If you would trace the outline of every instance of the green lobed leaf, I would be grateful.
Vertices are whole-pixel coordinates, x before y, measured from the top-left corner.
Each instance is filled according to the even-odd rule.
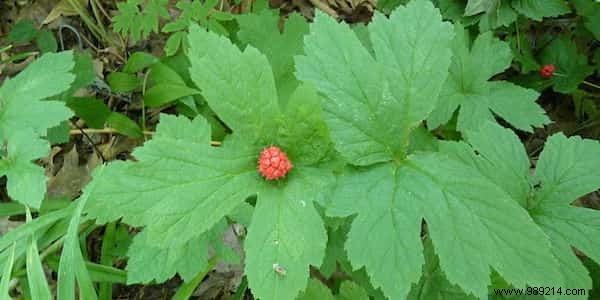
[[[482,160],[475,164],[483,174],[487,174],[489,178],[505,190],[512,198],[516,200],[525,208],[527,204],[525,201],[529,196],[532,185],[529,181],[529,174],[530,164],[526,153],[518,137],[509,130],[496,130],[500,127],[497,123],[487,122],[481,125],[480,130],[467,133],[468,141],[473,145],[475,150],[482,156],[488,159]]]
[[[272,67],[280,101],[285,101],[298,85],[298,82],[294,76],[294,65],[293,56],[303,52],[303,36],[308,33],[308,24],[305,18],[298,14],[291,14],[286,20],[283,34],[279,31],[278,26],[280,18],[279,14],[274,10],[264,10],[259,13],[254,13],[239,15],[236,19],[240,27],[238,34],[239,39],[245,44],[249,44],[255,47],[267,56]]]
[[[136,247],[135,253],[141,248],[178,249],[209,231],[225,216],[230,214],[250,196],[257,195],[257,207],[250,226],[246,246],[246,271],[252,291],[264,299],[293,299],[306,285],[309,273],[309,265],[320,265],[324,252],[326,237],[321,219],[313,203],[324,203],[324,195],[333,179],[326,167],[309,167],[321,162],[330,150],[328,137],[323,121],[319,118],[318,97],[314,89],[307,86],[299,87],[283,113],[279,105],[270,67],[266,58],[250,45],[243,53],[228,41],[214,34],[192,25],[188,39],[190,43],[189,58],[191,65],[190,74],[211,106],[234,131],[219,148],[210,146],[210,126],[201,116],[190,121],[185,118],[163,115],[152,139],[132,153],[138,162],[115,162],[109,165],[103,174],[94,179],[99,184],[98,191],[91,195],[86,210],[91,217],[103,222],[122,218],[124,222],[133,226],[144,226],[145,246]],[[285,179],[275,182],[265,182],[256,170],[257,158],[262,149],[274,142],[287,152],[295,166]],[[285,232],[298,231],[288,237],[297,237],[298,241],[282,238],[281,247],[275,247],[259,237],[263,234],[269,234],[265,227]],[[167,267],[168,275],[153,269],[145,278],[165,277],[181,269],[174,270]],[[218,244],[214,247],[221,259],[231,261],[231,254]],[[286,275],[281,278],[271,276],[280,274],[272,266],[280,263]],[[222,67],[222,58],[212,59],[215,54],[226,55],[229,66]],[[273,214],[290,217],[285,221],[265,217]],[[299,251],[288,245],[295,245],[301,241],[307,251]],[[286,124],[283,119],[287,114],[298,124]],[[315,144],[296,148],[301,142]],[[316,158],[301,158],[306,153]],[[314,226],[308,226],[297,221],[306,221]],[[106,209],[119,206],[119,211]],[[180,262],[168,261],[178,267]],[[267,274],[269,279],[261,280]]]
[[[474,132],[468,135],[469,141],[478,155],[467,147],[459,148],[457,143],[443,145],[444,152],[452,152],[456,159],[478,166],[484,176],[494,180],[498,185],[509,192],[517,183],[505,183],[509,181],[520,181],[521,186],[531,185],[526,193],[512,193],[511,195],[515,201],[527,208],[532,218],[550,239],[552,253],[559,266],[561,275],[546,282],[565,288],[591,288],[592,283],[584,267],[571,250],[572,245],[596,261],[600,261],[600,244],[592,237],[600,234],[599,212],[570,205],[572,201],[585,194],[600,188],[600,177],[598,157],[600,153],[600,142],[589,140],[584,140],[578,137],[567,138],[561,134],[552,135],[548,140],[538,162],[534,178],[530,178],[528,170],[529,164],[523,148],[516,135],[496,124],[482,127],[479,132]],[[503,169],[521,169],[519,176],[503,171],[502,164],[512,165]],[[498,151],[490,151],[491,147],[498,147],[503,144]],[[537,189],[529,182],[536,182],[541,186]],[[502,148],[511,152],[501,154]],[[497,167],[485,168],[489,164]]]
[[[130,35],[133,43],[135,43],[141,39],[147,38],[151,32],[159,32],[159,22],[160,18],[168,18],[169,14],[166,7],[168,0],[128,0],[125,2],[121,2],[117,4],[119,14],[113,17],[112,19],[114,31],[120,33],[125,36]],[[143,7],[142,11],[139,7]]]
[[[494,268],[505,278],[517,286],[523,287],[527,284],[541,284],[558,275],[557,265],[553,262],[548,240],[520,206],[511,200],[509,196],[466,164],[457,163],[440,154],[424,154],[410,156],[399,168],[387,164],[374,166],[362,171],[347,172],[340,178],[333,202],[328,211],[328,215],[341,216],[358,213],[348,237],[346,249],[355,269],[365,265],[375,287],[380,287],[389,298],[404,298],[410,289],[410,284],[418,281],[423,263],[422,246],[419,238],[421,218],[425,219],[442,268],[451,283],[459,285],[467,292],[481,298],[488,294],[490,268]],[[505,214],[511,215],[511,223],[505,222]],[[377,235],[369,235],[370,230],[377,230]],[[368,195],[378,195],[374,199]]]
[[[411,283],[419,280],[423,262],[422,249],[419,236],[420,228],[420,216],[415,213],[416,209],[407,201],[395,201],[394,196],[395,190],[394,183],[395,169],[389,164],[384,164],[363,170],[357,170],[349,169],[339,177],[331,205],[326,213],[331,216],[346,216],[360,212],[354,220],[345,245],[346,250],[354,270],[366,267],[368,273],[375,288],[380,287],[389,298],[405,298]],[[372,195],[377,195],[377,199],[372,200]]]
[[[322,14],[318,14],[311,28],[311,34],[305,38],[305,56],[296,57],[297,76],[302,80],[313,83],[328,99],[323,102],[325,117],[338,151],[353,164],[366,165],[399,157],[406,153],[409,133],[433,110],[450,61],[450,52],[447,46],[452,36],[451,27],[442,21],[439,13],[430,2],[423,1],[412,1],[405,7],[400,7],[392,13],[389,19],[380,14],[375,15],[373,23],[368,27],[376,59],[368,51],[350,28]]]
[[[301,170],[297,170],[297,173],[290,174],[285,187],[279,188],[265,185],[258,193],[259,199],[255,208],[251,225],[248,229],[248,233],[245,243],[246,263],[245,272],[254,296],[261,299],[294,299],[297,294],[305,288],[309,275],[308,265],[319,266],[324,256],[327,237],[323,222],[313,203],[315,196],[324,185],[324,181],[302,178],[300,174],[307,174]]]
[[[533,127],[539,127],[550,122],[540,106],[534,102],[540,96],[536,91],[524,88],[505,81],[487,81],[490,77],[506,69],[511,64],[512,56],[508,43],[500,41],[492,36],[492,32],[486,32],[478,36],[470,48],[467,34],[460,25],[455,25],[456,36],[452,46],[454,54],[449,76],[443,87],[438,105],[427,120],[429,128],[435,128],[449,121],[455,111],[459,108],[457,128],[463,132],[476,128],[481,124],[487,121],[494,121],[493,112],[520,130],[531,132]]]
[[[10,135],[15,134],[21,130],[30,131],[39,136],[47,134],[45,129],[58,125],[73,114],[61,102],[40,100],[57,95],[68,89],[75,77],[70,72],[74,65],[73,53],[69,52],[49,53],[42,56],[13,78],[7,79],[0,88],[0,140],[10,139]]]
[[[158,245],[181,245],[209,230],[215,223],[232,210],[248,196],[254,193],[254,187],[259,181],[255,163],[259,149],[248,147],[232,138],[225,141],[223,146],[218,148],[210,148],[210,128],[205,119],[197,116],[192,122],[183,117],[162,115],[154,137],[132,153],[139,162],[115,162],[109,165],[103,173],[93,179],[98,182],[98,188],[92,192],[86,211],[102,223],[122,218],[128,224],[135,226],[146,226],[148,238]],[[120,210],[108,209],[111,207],[120,207]]]
[[[540,181],[542,185],[537,194],[539,198],[549,202],[565,205],[580,197],[597,189],[600,188],[600,172],[598,172],[600,165],[600,160],[597,158],[600,153],[600,145],[597,141],[582,139],[579,137],[566,138],[563,134],[555,134],[549,138],[542,153],[538,162],[535,174],[536,179]]]
[[[203,95],[210,106],[227,125],[245,138],[254,141],[261,139],[268,142],[274,136],[281,113],[279,107],[273,74],[266,57],[255,48],[249,46],[242,52],[225,37],[207,31],[196,25],[191,25],[188,39],[192,47],[188,50],[191,64],[190,71],[192,79],[201,90]]]
[[[154,240],[150,239],[146,231],[142,231],[140,234],[136,235],[128,251],[127,280],[127,284],[140,283],[150,283],[154,281],[157,283],[161,283],[171,278],[178,272],[186,282],[207,267],[208,251],[208,240],[206,234],[193,238],[180,245],[159,245],[155,244]],[[154,262],[149,265],[149,261]]]
[[[0,176],[7,175],[7,187],[8,195],[14,200],[25,205],[35,208],[40,208],[46,192],[46,180],[44,168],[33,163],[34,160],[47,155],[49,151],[49,142],[38,138],[30,139],[35,135],[30,132],[24,131],[19,131],[12,134],[7,146],[7,156],[0,160]]]

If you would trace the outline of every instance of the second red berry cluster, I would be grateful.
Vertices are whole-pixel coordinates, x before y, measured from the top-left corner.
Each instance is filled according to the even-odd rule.
[[[539,70],[540,75],[541,77],[546,79],[551,78],[554,74],[555,70],[555,66],[552,64],[546,64],[548,65],[543,65]]]

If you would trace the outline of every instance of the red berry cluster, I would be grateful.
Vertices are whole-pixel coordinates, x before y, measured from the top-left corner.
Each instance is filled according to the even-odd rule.
[[[542,66],[539,71],[541,77],[546,79],[551,78],[554,74],[555,70],[555,66],[552,64],[548,64]]]
[[[276,180],[282,178],[291,170],[293,166],[287,156],[279,147],[275,146],[271,146],[264,149],[261,153],[258,162],[258,170],[260,174],[268,180]]]

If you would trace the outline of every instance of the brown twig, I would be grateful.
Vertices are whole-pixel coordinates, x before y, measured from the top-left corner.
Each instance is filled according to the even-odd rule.
[[[339,18],[339,16],[332,8],[328,6],[323,2],[322,2],[319,0],[309,0],[311,4],[318,8],[329,15],[337,19]]]

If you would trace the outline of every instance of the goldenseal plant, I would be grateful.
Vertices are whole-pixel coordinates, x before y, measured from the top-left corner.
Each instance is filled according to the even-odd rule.
[[[227,39],[194,25],[190,27],[188,56],[191,77],[211,107],[233,132],[217,147],[212,147],[210,127],[203,117],[192,119],[163,115],[152,139],[132,153],[138,162],[113,162],[94,178],[95,189],[88,191],[87,213],[102,223],[119,219],[128,224],[145,228],[135,238],[129,252],[130,262],[157,260],[165,263],[148,270],[140,262],[128,266],[128,282],[163,281],[178,273],[187,281],[206,266],[207,247],[211,243],[207,235],[214,235],[213,227],[239,207],[248,204],[244,201],[253,195],[257,198],[245,243],[245,271],[250,289],[260,299],[293,299],[306,287],[309,274],[309,265],[320,266],[325,252],[327,233],[315,203],[323,203],[323,196],[333,179],[330,170],[319,165],[331,155],[332,147],[320,110],[319,98],[315,89],[307,85],[300,85],[289,98],[285,107],[280,105],[271,67],[266,57],[251,45],[241,51]],[[267,166],[266,155],[271,165]]]
[[[118,220],[141,229],[128,251],[127,283],[163,282],[178,273],[186,282],[208,267],[209,249],[221,261],[232,257],[220,238],[229,221],[237,219],[240,210],[251,213],[244,245],[244,271],[254,298],[271,300],[320,298],[314,295],[334,295],[308,275],[311,267],[319,268],[326,256],[337,251],[340,260],[348,259],[352,270],[365,270],[369,280],[356,287],[355,295],[382,292],[388,299],[445,296],[487,298],[489,288],[499,281],[512,287],[549,286],[590,289],[591,281],[569,246],[575,246],[596,260],[600,252],[591,238],[599,228],[593,212],[569,205],[576,198],[599,187],[598,142],[552,135],[532,177],[529,173],[529,162],[515,135],[497,124],[493,112],[518,129],[529,131],[550,121],[535,102],[539,93],[504,81],[488,80],[508,67],[512,59],[508,45],[486,32],[472,40],[461,25],[444,22],[439,11],[427,0],[414,0],[394,10],[388,18],[377,12],[365,32],[359,33],[319,12],[304,39],[304,53],[291,46],[298,82],[284,86],[276,78],[289,78],[290,61],[278,61],[273,50],[262,53],[250,44],[242,51],[227,38],[194,25],[189,28],[187,53],[190,77],[211,108],[232,131],[218,147],[211,146],[211,128],[205,118],[162,115],[153,138],[132,153],[136,161],[115,161],[94,174],[93,187],[85,190],[86,214],[101,223]],[[466,142],[439,142],[425,130],[424,123],[432,129],[448,121],[458,109],[458,130],[465,136]],[[347,235],[332,242],[333,227],[343,230],[348,223]],[[354,288],[354,283],[345,282],[337,297]],[[329,249],[340,240],[344,250]],[[251,42],[248,30],[240,40]],[[148,260],[158,262],[148,268]]]
[[[512,190],[507,191],[480,172],[478,168],[452,158],[444,147],[437,152],[420,151],[408,154],[410,133],[437,108],[446,107],[457,108],[453,99],[438,96],[455,78],[447,73],[451,62],[468,54],[462,30],[442,21],[439,11],[428,1],[415,0],[393,12],[388,19],[376,14],[368,29],[372,50],[365,47],[350,28],[323,15],[317,15],[305,40],[305,55],[296,58],[297,75],[299,79],[314,84],[327,98],[323,101],[324,117],[337,150],[350,164],[339,177],[326,212],[329,216],[341,217],[354,216],[345,244],[345,250],[354,269],[365,267],[373,285],[380,288],[389,299],[404,299],[421,277],[425,261],[421,237],[422,221],[426,222],[426,236],[430,238],[441,269],[450,283],[458,286],[466,293],[482,299],[487,298],[492,270],[515,287],[544,286],[558,282],[567,288],[572,281],[564,281],[561,266],[549,236],[514,198]],[[482,78],[476,79],[479,85],[488,85],[482,90],[493,91],[493,86],[485,81],[509,60],[482,60]],[[485,33],[477,40],[493,45],[492,37]],[[493,85],[515,89],[508,84],[500,82]],[[504,177],[518,187],[523,183]],[[543,123],[546,117],[542,115],[536,119]],[[463,77],[464,85],[469,84],[468,77]],[[527,126],[535,123],[515,123]],[[488,94],[495,99],[501,95]]]
[[[536,165],[535,172],[530,172],[530,164],[524,148],[517,136],[513,132],[494,123],[483,123],[480,129],[467,133],[466,142],[443,142],[439,148],[451,157],[479,170],[481,174],[502,188],[511,198],[528,212],[536,224],[549,237],[553,259],[558,265],[560,274],[551,281],[546,281],[546,285],[565,288],[591,290],[592,280],[586,269],[570,247],[574,247],[595,261],[600,263],[600,246],[596,238],[600,233],[600,212],[571,205],[573,201],[584,195],[600,188],[600,143],[595,140],[588,140],[577,137],[568,138],[560,132],[549,137]],[[527,267],[535,270],[543,266],[533,265],[540,262],[531,262]],[[584,293],[579,299],[588,299]]]

